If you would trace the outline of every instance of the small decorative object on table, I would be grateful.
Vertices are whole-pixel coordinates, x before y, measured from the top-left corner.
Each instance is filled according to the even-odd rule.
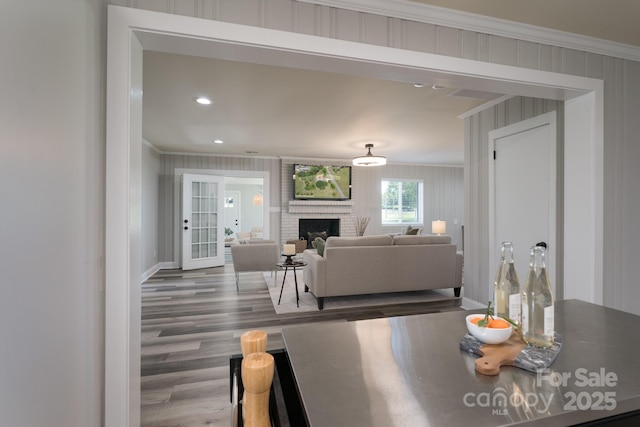
[[[292,257],[296,255],[296,245],[294,244],[285,244],[283,247],[283,254],[286,258],[285,264],[290,265],[294,264],[293,263]]]

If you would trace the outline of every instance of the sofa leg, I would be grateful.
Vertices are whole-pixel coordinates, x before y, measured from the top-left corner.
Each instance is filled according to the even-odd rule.
[[[323,309],[324,301],[324,297],[318,297],[317,300],[318,305],[318,309],[321,310]]]
[[[304,292],[309,292],[309,288],[305,283]]]
[[[455,297],[460,297],[461,289],[461,287],[455,287],[454,289],[454,293]]]
[[[237,289],[237,293],[239,293],[239,273],[237,272],[235,272],[236,284]]]

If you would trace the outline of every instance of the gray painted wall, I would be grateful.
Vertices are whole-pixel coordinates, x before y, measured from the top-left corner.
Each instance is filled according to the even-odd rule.
[[[640,182],[640,169],[636,165],[640,159],[640,144],[636,143],[640,128],[640,63],[633,61],[538,43],[401,19],[286,0],[271,0],[267,2],[259,0],[204,0],[196,2],[184,0],[161,2],[134,0],[110,0],[113,4],[300,33],[451,56],[487,62],[601,79],[605,81],[604,166],[604,301],[606,305],[640,314],[640,288],[637,284],[635,267],[640,259],[640,225],[636,220],[640,215],[640,194],[635,183]],[[486,197],[486,188],[475,186],[465,195],[466,223],[479,223],[472,229],[465,228],[465,236],[473,241],[477,251],[488,251],[480,230],[486,222],[483,204]],[[484,299],[477,282],[482,275],[480,263],[472,263],[465,268],[466,293]]]
[[[142,252],[141,256],[142,268],[145,278],[154,273],[158,264],[158,239],[159,225],[158,221],[159,211],[158,206],[160,170],[160,153],[147,143],[143,143],[142,150],[142,202],[141,206],[142,228]]]
[[[104,358],[104,309],[105,143],[106,2],[98,0],[36,0],[32,1],[4,0],[0,2],[0,153],[0,190],[2,205],[0,212],[1,269],[0,328],[0,426],[100,426],[103,418]]]

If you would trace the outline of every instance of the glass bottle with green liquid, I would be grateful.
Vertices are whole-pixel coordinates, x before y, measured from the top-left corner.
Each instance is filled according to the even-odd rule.
[[[496,274],[494,282],[494,303],[496,315],[500,317],[507,317],[517,324],[521,323],[521,294],[520,285],[516,271],[513,255],[513,246],[511,242],[502,242],[500,262]]]
[[[529,269],[522,294],[522,330],[524,342],[537,347],[549,347],[553,345],[554,341],[554,300],[552,291],[546,269],[545,259],[546,247],[542,246],[535,246],[531,248]]]

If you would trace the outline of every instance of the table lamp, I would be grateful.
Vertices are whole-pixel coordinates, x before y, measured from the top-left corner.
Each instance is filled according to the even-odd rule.
[[[432,221],[432,234],[435,234],[440,235],[446,233],[446,221],[438,220],[434,221]]]

